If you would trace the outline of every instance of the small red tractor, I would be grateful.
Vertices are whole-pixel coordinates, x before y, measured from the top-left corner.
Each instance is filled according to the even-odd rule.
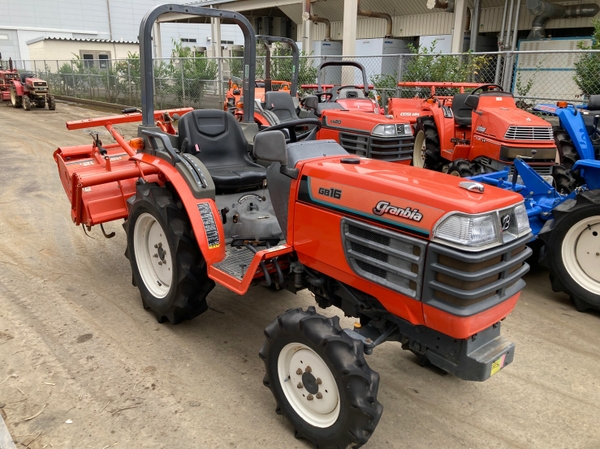
[[[557,153],[551,124],[539,117],[517,108],[513,95],[494,84],[413,82],[398,82],[399,87],[431,89],[429,98],[393,98],[388,101],[388,113],[398,118],[410,119],[415,128],[413,165],[464,177],[503,170],[519,157],[527,161],[530,166],[546,180],[552,180]],[[435,89],[459,89],[460,93],[453,95],[436,95]],[[475,88],[470,92],[464,92],[464,88]]]
[[[299,50],[295,41],[286,37],[261,35],[257,35],[256,40],[263,43],[266,49],[265,64],[265,80],[255,80],[254,99],[254,120],[260,126],[269,126],[278,124],[282,121],[298,119],[299,101],[297,97],[299,57]],[[271,51],[270,44],[283,43],[290,47],[292,52],[292,81],[276,80],[271,80]],[[231,81],[224,103],[224,110],[232,113],[242,122],[244,102],[249,99],[244,97],[243,80],[236,82]]]
[[[160,322],[178,323],[197,316],[208,310],[207,296],[216,284],[242,296],[253,286],[278,286],[281,295],[309,290],[321,308],[334,306],[357,320],[355,327],[343,329],[338,318],[320,315],[314,307],[289,309],[272,321],[265,330],[266,339],[258,355],[265,363],[264,385],[270,389],[277,403],[277,411],[290,420],[298,435],[320,448],[359,447],[369,439],[383,414],[377,397],[380,376],[368,366],[365,357],[383,342],[392,341],[415,354],[420,362],[429,363],[464,380],[484,381],[513,361],[515,346],[500,334],[502,320],[514,309],[524,284],[531,231],[521,195],[405,165],[351,155],[333,140],[296,140],[295,131],[299,125],[322,126],[315,118],[292,120],[258,131],[251,102],[244,109],[242,122],[224,110],[155,111],[153,92],[152,25],[164,14],[180,14],[187,20],[197,17],[216,17],[239,24],[245,39],[244,65],[250,73],[244,93],[254,99],[255,39],[250,22],[240,13],[178,4],[157,5],[143,19],[140,29],[143,112],[66,123],[69,130],[104,126],[117,143],[103,144],[95,133],[92,144],[58,148],[54,154],[60,178],[69,200],[73,222],[87,228],[123,218],[133,282],[139,288],[144,308],[151,310]],[[126,140],[115,125],[141,120],[138,137]],[[243,127],[254,131],[253,153],[257,160],[271,162],[269,169],[255,162],[248,152]],[[180,115],[177,130],[155,124],[176,112]]]
[[[32,105],[38,108],[43,108],[47,105],[49,110],[56,110],[56,104],[53,96],[49,94],[48,83],[44,80],[37,78],[33,73],[25,72],[20,74],[18,78],[12,80],[12,84],[10,90],[10,100],[14,108],[22,108],[27,111],[31,110]]]
[[[412,128],[408,119],[384,115],[384,111],[375,99],[370,98],[370,88],[368,84],[364,67],[359,62],[341,61],[330,61],[320,64],[317,85],[302,85],[306,90],[316,87],[317,91],[312,95],[306,96],[301,102],[303,107],[313,112],[321,121],[321,128],[317,134],[317,139],[333,139],[351,154],[387,161],[409,164],[412,157],[414,142]],[[326,68],[331,66],[352,67],[361,71],[363,83],[355,85],[325,85],[321,83],[321,76]]]
[[[11,98],[11,87],[13,83],[13,80],[19,80],[19,75],[17,69],[13,67],[12,59],[10,57],[8,61],[2,61],[1,56],[0,57],[0,100],[4,102],[8,102]]]

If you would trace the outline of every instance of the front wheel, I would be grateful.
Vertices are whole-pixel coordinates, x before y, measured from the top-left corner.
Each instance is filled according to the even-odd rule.
[[[543,263],[549,268],[553,291],[568,293],[577,310],[584,311],[590,308],[600,309],[600,246],[600,191],[588,191],[578,195],[575,199],[565,201],[553,211],[554,221],[551,227],[545,227],[540,235],[545,244],[545,253],[542,259]]]
[[[473,176],[473,170],[470,161],[458,159],[452,163],[448,168],[447,173],[453,176],[466,178]]]
[[[265,363],[266,373],[263,383],[272,391],[277,403],[276,411],[289,419],[294,426],[297,438],[304,438],[319,448],[357,448],[366,443],[378,424],[383,408],[376,399],[380,376],[370,369],[365,361],[362,343],[351,338],[340,327],[338,317],[330,318],[317,314],[314,307],[309,307],[306,312],[300,309],[290,310],[280,316],[265,329],[266,341],[258,354]]]
[[[22,97],[18,95],[17,94],[16,89],[12,88],[11,87],[10,95],[11,103],[14,108],[21,108],[22,106]]]
[[[55,100],[53,96],[48,96],[47,99],[48,110],[55,110],[56,108],[56,104]]]
[[[194,237],[189,219],[182,205],[168,189],[154,184],[142,184],[137,186],[136,194],[130,208],[129,216],[124,225],[127,235],[127,249],[126,254],[131,263],[134,285],[138,286],[144,307],[153,311],[158,321],[162,323],[167,320],[174,324],[193,318],[207,310],[206,297],[215,285],[207,276],[206,264]]]
[[[419,168],[424,168],[425,164],[425,158],[427,149],[425,143],[425,131],[421,128],[416,134],[414,142],[413,154],[412,161],[412,165]]]
[[[30,111],[31,109],[31,101],[30,97],[25,95],[24,97],[23,95],[22,101],[23,109],[27,111]]]

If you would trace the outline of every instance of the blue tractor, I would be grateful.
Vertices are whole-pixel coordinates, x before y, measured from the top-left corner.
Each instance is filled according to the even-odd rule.
[[[586,182],[577,168],[573,167],[579,160],[600,160],[600,134],[598,130],[598,125],[600,118],[600,95],[591,95],[586,106],[578,106],[561,101],[554,104],[537,104],[533,110],[558,117],[559,124],[554,127],[555,142],[559,153],[560,164],[566,171],[562,171],[555,179],[557,187],[562,193],[568,193]]]
[[[508,170],[476,176],[470,179],[518,192],[523,195],[532,230],[536,240],[531,244],[540,247],[539,258],[540,263],[548,268],[553,291],[567,293],[576,309],[583,312],[589,309],[600,309],[600,161],[592,158],[570,158],[573,162],[570,169],[564,169],[567,176],[571,171],[577,174],[577,179],[569,192],[564,192],[565,188],[555,187],[548,183],[539,175],[521,158],[514,159],[515,170],[511,174]],[[566,155],[573,156],[569,151],[562,160],[566,161]]]

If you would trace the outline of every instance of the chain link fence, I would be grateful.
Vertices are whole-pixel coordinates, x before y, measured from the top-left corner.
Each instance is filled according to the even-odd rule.
[[[408,54],[349,57],[301,57],[299,68],[292,68],[291,57],[277,56],[271,58],[271,79],[289,81],[294,70],[298,70],[300,96],[310,91],[306,86],[317,83],[318,68],[322,62],[335,60],[356,61],[364,65],[368,84],[374,88],[384,106],[390,97],[429,97],[431,89],[398,87],[398,81],[440,81],[489,83],[498,84],[514,94],[519,106],[526,109],[540,102],[550,103],[562,100],[574,103],[584,103],[589,95],[600,94],[600,51],[584,50],[544,51],[449,54]],[[15,66],[22,72],[28,71],[49,82],[51,91],[55,94],[131,106],[141,106],[140,57],[119,60],[17,61]],[[243,58],[217,58],[196,57],[158,59],[154,61],[155,91],[155,108],[190,106],[196,108],[221,108],[231,80],[240,85],[243,72]],[[322,84],[364,84],[358,69],[330,66],[321,71],[320,77]],[[265,75],[265,56],[258,56],[256,66],[256,79],[263,79]],[[456,90],[438,91],[437,95],[452,95]]]

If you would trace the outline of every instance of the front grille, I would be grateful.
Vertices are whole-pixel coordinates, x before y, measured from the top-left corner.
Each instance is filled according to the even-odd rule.
[[[435,243],[429,245],[427,255],[428,264],[426,268],[423,292],[423,302],[452,314],[460,316],[471,316],[501,303],[523,289],[525,284],[521,278],[530,268],[524,261],[532,252],[526,245],[531,238],[530,234],[514,241],[492,249],[474,253],[451,248]]]
[[[47,83],[45,82],[41,82],[42,81],[38,82],[35,82],[33,83],[35,87],[47,87]]]
[[[388,161],[411,160],[413,151],[414,141],[412,135],[391,137],[378,137],[345,132],[347,133],[340,133],[340,145],[348,152],[359,156]]]
[[[509,126],[509,127],[505,134],[504,138],[508,140],[554,140],[553,135],[552,126],[542,127],[518,126]]]
[[[344,218],[341,225],[343,245],[347,262],[358,275],[373,282],[415,299],[420,299],[424,258],[426,243],[421,240],[364,223],[352,219]]]
[[[536,173],[543,177],[550,177],[552,176],[553,168],[554,166],[545,165],[539,166],[535,166],[530,164],[529,167],[533,169]],[[509,175],[509,179],[513,179],[512,178],[514,171],[514,166],[511,166],[510,169]]]

